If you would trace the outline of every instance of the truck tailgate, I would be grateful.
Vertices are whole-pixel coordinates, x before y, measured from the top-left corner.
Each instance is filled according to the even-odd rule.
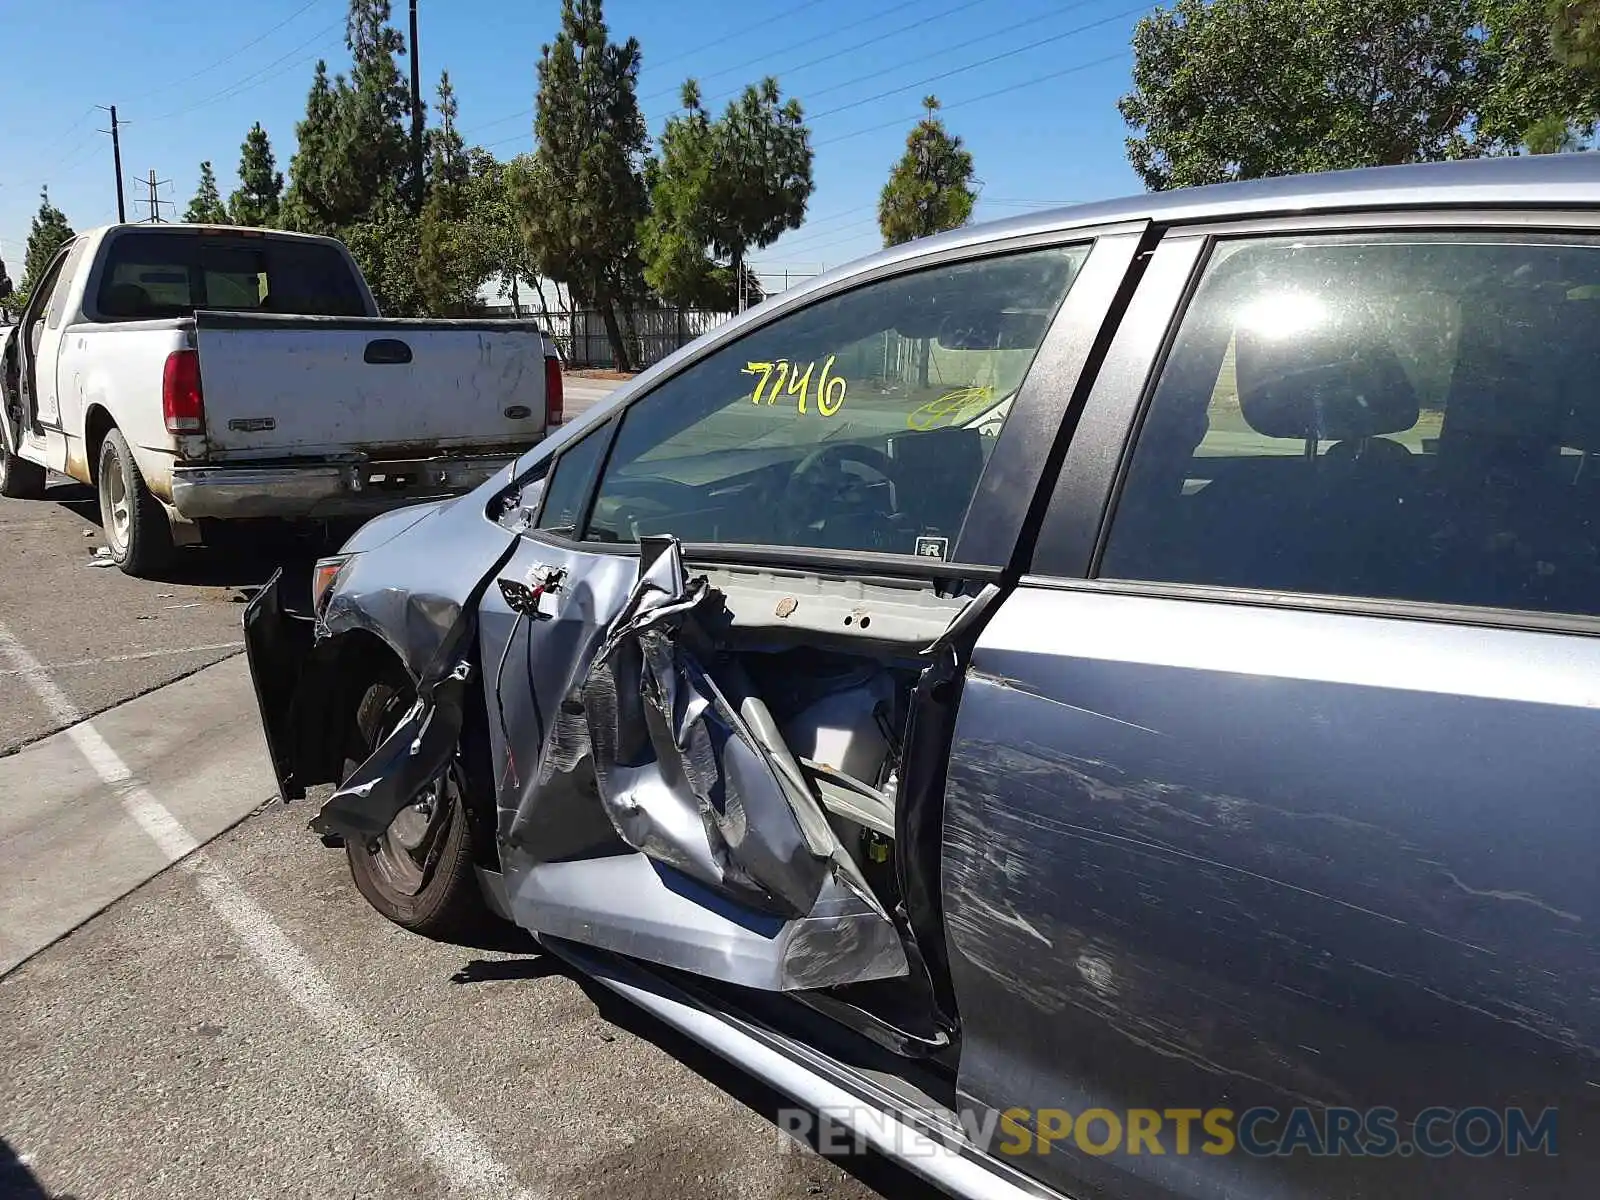
[[[195,318],[208,445],[213,459],[350,455],[422,457],[436,453],[518,451],[537,441],[545,428],[545,340],[536,326],[523,322],[329,318],[198,311]]]

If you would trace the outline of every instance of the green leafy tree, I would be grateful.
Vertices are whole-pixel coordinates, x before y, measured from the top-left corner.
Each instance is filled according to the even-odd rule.
[[[396,59],[405,53],[403,37],[390,25],[390,0],[349,0],[345,43],[351,55],[350,74],[329,79],[326,63],[318,62],[303,119],[295,126],[299,145],[290,166],[290,184],[284,199],[284,219],[292,228],[335,235],[346,241],[382,308],[393,315],[417,315],[426,309],[417,278],[421,221],[411,206],[415,182],[410,150],[410,92]]]
[[[305,116],[296,125],[297,150],[290,163],[288,188],[283,200],[283,214],[290,228],[308,232],[326,232],[334,228],[340,212],[324,188],[329,172],[328,164],[335,155],[338,137],[338,103],[325,60],[316,63],[312,85],[307,99]],[[345,86],[341,76],[339,86]]]
[[[515,203],[532,262],[543,276],[564,285],[574,301],[600,311],[617,365],[626,369],[633,361],[623,330],[627,307],[644,293],[636,232],[648,204],[641,166],[648,139],[636,96],[641,53],[636,38],[619,44],[610,40],[600,0],[563,0],[561,29],[554,42],[543,47],[538,69],[535,129],[538,150],[513,178]]]
[[[183,221],[198,224],[225,224],[229,221],[228,213],[222,202],[211,162],[205,161],[200,164],[200,178],[196,193],[185,210]]]
[[[373,292],[381,311],[387,316],[422,316],[428,314],[428,306],[419,284],[417,264],[420,253],[420,224],[403,199],[398,197],[378,204],[364,220],[348,227],[340,232]]]
[[[727,262],[726,280],[734,284],[747,273],[748,251],[764,247],[802,223],[813,188],[813,152],[801,105],[794,98],[784,102],[776,80],[770,77],[746,88],[715,121],[704,108],[696,81],[686,81],[682,95],[684,114],[670,120],[662,136],[662,155],[651,172],[651,216],[640,233],[647,262],[644,278],[663,296],[690,303],[717,284],[719,259]]]
[[[469,158],[456,125],[458,107],[447,71],[443,73],[438,90],[439,127],[430,134],[431,162],[429,195],[422,214],[419,234],[418,285],[428,312],[437,315],[467,315],[476,305],[480,289],[496,271],[495,240],[490,225],[494,217],[488,208],[495,185],[504,190],[503,175],[493,157],[482,151]],[[478,186],[478,172],[495,178],[489,186]]]
[[[295,227],[315,231],[339,233],[367,220],[393,221],[393,203],[413,194],[409,125],[410,92],[396,59],[405,54],[403,37],[388,24],[391,11],[389,0],[350,0],[345,41],[352,57],[349,78],[339,74],[329,81],[326,64],[318,62],[304,117],[295,127],[299,146],[290,166],[290,188],[285,203]]]
[[[1481,17],[1485,0],[1180,0],[1141,19],[1134,33],[1133,90],[1119,101],[1119,110],[1135,134],[1127,140],[1129,159],[1149,189],[1160,189],[1318,170],[1455,158],[1479,152],[1470,128],[1483,94]]]
[[[970,220],[977,194],[972,186],[974,171],[972,155],[963,148],[962,138],[950,134],[936,114],[940,103],[932,94],[924,99],[925,116],[908,136],[905,153],[895,166],[881,193],[878,208],[878,222],[887,247],[965,225]]]
[[[274,227],[279,223],[284,180],[282,173],[276,169],[276,162],[267,133],[258,121],[248,132],[242,145],[238,172],[240,187],[229,197],[229,215],[233,224],[254,227]]]
[[[1477,65],[1482,93],[1474,125],[1479,145],[1486,153],[1549,152],[1572,148],[1592,133],[1596,113],[1594,80],[1577,55],[1569,59],[1556,28],[1559,11],[1568,5],[1547,0],[1485,0],[1481,6],[1483,44]]]
[[[391,13],[390,0],[350,0],[346,42],[352,56],[349,84],[338,90],[339,136],[332,162],[333,193],[342,199],[348,212],[356,216],[368,214],[380,203],[413,196],[413,170],[409,126],[411,102],[410,91],[397,59],[406,54],[403,36],[388,24]]]
[[[25,252],[25,265],[21,292],[30,293],[61,245],[76,235],[64,213],[49,200],[48,187],[41,190],[41,205],[32,219]]]

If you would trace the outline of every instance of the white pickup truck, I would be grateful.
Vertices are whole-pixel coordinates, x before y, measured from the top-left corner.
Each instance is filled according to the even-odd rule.
[[[469,490],[506,465],[561,421],[561,368],[553,342],[531,322],[384,319],[348,250],[335,239],[256,229],[161,224],[109,226],[80,234],[59,250],[3,344],[3,402],[0,406],[0,496],[42,497],[48,468],[96,487],[111,556],[131,575],[158,570],[176,545],[198,544],[212,522],[339,520]]]

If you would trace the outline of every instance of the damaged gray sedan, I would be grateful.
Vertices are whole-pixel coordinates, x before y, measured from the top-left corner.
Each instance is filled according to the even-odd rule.
[[[394,922],[434,937],[508,918],[572,964],[953,1193],[974,1196],[1234,1197],[1592,1195],[1600,1070],[1600,898],[1593,879],[1595,679],[1600,677],[1600,534],[1591,523],[1600,422],[1592,362],[1600,318],[1600,188],[1585,155],[1277,180],[1046,213],[901,247],[777,297],[648,371],[468,497],[383,515],[317,568],[308,610],[293,611],[276,579],[247,611],[249,657],[283,796],[334,785],[310,825],[346,855],[361,893]]]

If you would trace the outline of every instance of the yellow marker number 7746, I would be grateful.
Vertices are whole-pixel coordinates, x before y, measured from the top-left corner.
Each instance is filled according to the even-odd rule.
[[[816,362],[792,363],[786,359],[763,362],[748,362],[741,373],[761,376],[752,396],[752,403],[772,405],[780,396],[797,396],[796,409],[799,414],[807,414],[813,376],[817,375],[816,408],[819,415],[829,417],[837,413],[846,399],[847,381],[841,376],[830,374],[836,356],[830,356],[821,364],[820,373]]]

